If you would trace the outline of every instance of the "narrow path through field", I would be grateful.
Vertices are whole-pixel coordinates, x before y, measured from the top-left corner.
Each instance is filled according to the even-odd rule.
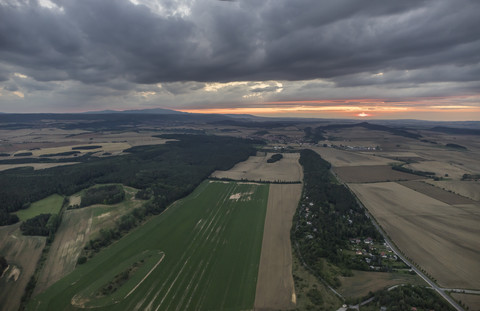
[[[124,299],[131,295],[145,280],[157,267],[163,260],[165,256],[165,254],[162,255],[162,256],[156,264],[152,268],[144,277],[124,298]]]

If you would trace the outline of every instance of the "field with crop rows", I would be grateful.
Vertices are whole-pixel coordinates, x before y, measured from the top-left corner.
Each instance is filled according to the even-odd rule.
[[[151,219],[145,224],[101,252],[86,263],[77,267],[73,272],[33,299],[26,310],[73,310],[94,307],[98,310],[244,310],[253,308],[268,194],[268,185],[263,185],[227,182],[211,182],[207,181],[202,184],[188,197],[172,205],[162,214]],[[115,291],[105,295],[100,292],[117,279],[120,274],[133,271],[125,282],[121,283]]]

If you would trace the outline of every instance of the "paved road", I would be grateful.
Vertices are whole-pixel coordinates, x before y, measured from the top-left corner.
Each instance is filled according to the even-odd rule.
[[[473,290],[465,289],[447,288],[441,288],[441,290],[449,292],[463,293],[467,294],[480,295],[480,290]]]
[[[436,291],[448,302],[458,311],[466,311],[449,296],[445,293],[445,289],[438,286],[429,278],[422,272],[417,268],[399,252],[399,250],[395,247],[381,227],[375,221],[368,211],[363,205],[357,197],[357,202],[363,206],[365,210],[366,216],[370,218],[372,222],[377,229],[382,235],[386,243],[396,255],[400,258],[415,272]]]
[[[352,191],[350,191],[354,196],[359,204],[364,208],[366,216],[369,218],[377,229],[382,235],[384,239],[387,244],[398,257],[402,259],[405,263],[434,289],[438,293],[449,303],[458,311],[466,311],[449,296],[444,292],[447,291],[463,292],[463,290],[451,289],[442,288],[438,286],[434,282],[418,269],[408,260],[405,258],[393,244],[388,237],[381,227],[376,223],[375,219],[371,215],[368,210]],[[336,177],[336,179],[349,189],[348,185],[341,180],[332,170],[330,170],[332,174]],[[475,294],[479,291],[471,290],[465,290],[465,293],[471,293]],[[341,310],[342,308],[338,309]]]

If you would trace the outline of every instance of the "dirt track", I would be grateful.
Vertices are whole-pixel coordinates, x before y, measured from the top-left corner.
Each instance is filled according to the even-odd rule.
[[[292,219],[298,204],[301,194],[302,188],[302,184],[271,184],[268,201],[259,271],[257,285],[255,301],[254,306],[255,310],[283,310],[295,308],[295,292],[292,274],[292,257],[290,237],[290,230],[292,223]]]

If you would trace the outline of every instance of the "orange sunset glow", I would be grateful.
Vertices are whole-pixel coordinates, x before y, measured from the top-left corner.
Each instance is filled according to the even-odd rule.
[[[480,115],[480,107],[474,106],[469,106],[461,103],[468,97],[464,96],[454,96],[450,97],[433,97],[414,99],[406,99],[397,101],[382,99],[368,99],[364,98],[358,99],[314,100],[300,101],[272,101],[252,104],[252,107],[209,108],[209,107],[182,109],[175,109],[183,112],[213,114],[246,114],[270,116],[294,116],[298,115],[305,116],[312,115],[312,117],[324,114],[335,115],[338,117],[377,117],[394,116],[398,114],[405,115],[413,113],[422,113],[426,114],[445,113],[453,114],[457,113],[462,114]]]

